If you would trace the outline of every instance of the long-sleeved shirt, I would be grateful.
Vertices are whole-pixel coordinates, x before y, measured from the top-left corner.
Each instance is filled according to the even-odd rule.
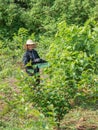
[[[31,64],[33,65],[33,63],[37,60],[35,59],[40,59],[40,57],[37,52],[37,51],[33,49],[29,51],[29,50],[26,51],[23,57],[23,63],[24,63],[26,70],[27,73],[30,74],[28,70],[29,69],[33,69],[33,67],[31,66],[26,66],[31,60]],[[35,68],[34,69],[34,73],[35,73],[39,72],[39,68],[37,67]]]

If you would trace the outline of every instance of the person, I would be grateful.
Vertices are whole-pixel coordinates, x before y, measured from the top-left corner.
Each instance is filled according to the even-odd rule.
[[[36,84],[37,86],[40,82],[40,77],[39,73],[40,71],[37,65],[35,64],[42,62],[43,61],[44,62],[40,57],[38,53],[35,49],[36,47],[36,43],[34,42],[30,39],[28,40],[27,41],[25,47],[26,51],[23,57],[23,61],[25,68],[25,69],[28,74],[28,75],[32,76],[35,75],[36,77]],[[36,65],[35,67],[33,66]]]

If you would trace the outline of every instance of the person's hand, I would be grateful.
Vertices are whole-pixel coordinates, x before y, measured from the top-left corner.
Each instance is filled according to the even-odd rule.
[[[41,63],[45,63],[48,62],[42,59],[38,58],[34,60],[33,64]]]
[[[35,62],[40,62],[40,58],[38,58],[33,61]]]

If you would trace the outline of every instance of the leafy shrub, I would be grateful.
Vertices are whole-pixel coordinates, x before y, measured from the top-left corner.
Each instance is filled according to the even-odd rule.
[[[50,46],[49,50],[50,50],[47,56],[47,59],[48,57],[50,63],[50,67],[46,70],[45,74],[48,74],[48,76],[44,82],[40,85],[38,90],[35,90],[35,91],[32,96],[32,99],[35,103],[36,104],[41,107],[42,111],[45,112],[46,115],[55,117],[59,127],[59,123],[65,114],[72,108],[78,105],[84,106],[87,104],[91,105],[97,102],[97,98],[98,98],[97,94],[98,90],[97,91],[98,79],[98,73],[97,69],[98,67],[97,65],[98,63],[96,59],[98,58],[98,54],[96,53],[95,49],[98,43],[98,33],[94,29],[98,27],[93,28],[92,29],[90,25],[91,21],[88,21],[83,27],[79,27],[74,25],[73,26],[69,26],[64,22],[60,23],[58,26],[58,31],[53,42]]]

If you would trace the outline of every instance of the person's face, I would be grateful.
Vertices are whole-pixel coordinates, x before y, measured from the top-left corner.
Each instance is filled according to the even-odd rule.
[[[35,48],[35,44],[30,44],[32,45],[27,45],[28,50],[33,50],[31,49]]]

